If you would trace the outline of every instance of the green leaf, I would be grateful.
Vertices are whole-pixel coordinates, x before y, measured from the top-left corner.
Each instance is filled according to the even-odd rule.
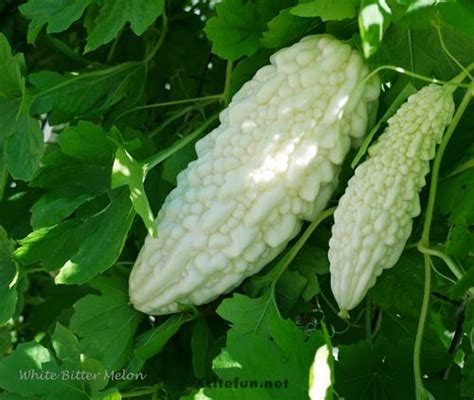
[[[382,40],[385,30],[390,23],[390,17],[391,11],[384,0],[362,0],[359,13],[359,26],[362,42],[362,46],[365,57],[368,58],[376,52]]]
[[[77,286],[55,285],[53,278],[48,274],[43,273],[39,274],[29,275],[30,283],[25,279],[19,282],[18,291],[28,289],[32,279],[37,290],[34,295],[34,304],[28,304],[29,315],[28,320],[28,327],[31,331],[40,332],[49,332],[53,330],[56,322],[60,321],[62,323],[66,322],[63,317],[70,314],[72,310],[72,305],[80,298],[90,293],[90,289],[86,286]],[[18,309],[23,306],[20,303]],[[25,293],[28,297],[29,292]]]
[[[0,169],[1,180],[0,185],[3,186],[6,178],[6,168],[15,179],[30,180],[36,171],[44,151],[43,136],[38,122],[29,115],[29,95],[25,88],[25,82],[22,75],[25,69],[23,55],[19,54],[12,56],[11,48],[6,38],[0,33],[0,148],[1,152]],[[4,191],[1,187],[0,194]]]
[[[252,333],[269,332],[271,320],[280,316],[272,290],[268,290],[261,297],[255,298],[251,298],[237,293],[231,298],[223,300],[217,310],[217,314],[229,321],[233,323],[233,330],[241,334]]]
[[[64,378],[72,371],[60,369],[55,359],[49,350],[36,342],[20,343],[13,353],[0,360],[0,387],[9,392],[26,396],[29,400],[34,396],[42,396],[42,398],[50,400],[60,400],[66,398],[73,400],[85,400],[89,398],[83,387],[84,383],[79,380],[68,379]],[[42,379],[34,378],[33,374],[37,374],[45,377]]]
[[[81,226],[81,221],[77,220],[70,220],[54,226],[41,228],[33,232],[19,242],[21,246],[14,253],[15,258],[21,265],[28,265],[40,262],[46,270],[55,270],[61,268],[78,250],[82,242],[84,235],[84,230]]]
[[[162,177],[175,185],[177,174],[184,169],[185,169],[189,162],[196,158],[196,154],[193,142],[205,133],[206,133],[208,128],[218,119],[218,114],[213,115],[191,132],[177,140],[170,146],[151,156],[144,161],[145,167],[147,172],[156,166],[162,163],[163,165],[163,170]]]
[[[423,292],[424,281],[423,262],[421,254],[414,250],[410,250],[403,253],[400,259],[391,269],[384,271],[377,281],[371,292],[373,301],[378,304],[384,309],[405,315],[417,316],[421,307]]]
[[[304,17],[320,17],[323,21],[338,20],[342,20],[352,18],[356,15],[356,4],[355,0],[346,0],[342,1],[334,0],[314,0],[309,2],[303,2],[292,8],[291,13],[297,16]]]
[[[15,285],[15,281],[17,274],[17,269],[12,257],[12,253],[14,248],[14,242],[8,238],[7,232],[0,225],[0,297],[2,300],[0,307],[0,326],[6,323],[12,316],[14,314],[17,302],[17,291]]]
[[[261,20],[267,22],[276,17],[281,10],[294,6],[297,2],[297,0],[254,0]]]
[[[412,397],[415,390],[412,369],[413,347],[412,337],[401,337],[394,347],[391,342],[382,336],[373,344],[363,341],[354,344],[339,346],[338,362],[335,363],[335,391],[340,396],[350,399],[384,400],[407,399]],[[459,390],[454,382],[440,379],[440,371],[444,371],[449,358],[445,348],[433,348],[425,344],[422,359],[422,366],[425,377],[424,383],[436,396],[438,392],[450,393],[453,398],[460,398],[455,395]],[[350,377],[350,379],[338,379],[338,377]],[[438,398],[447,398],[440,394]]]
[[[127,238],[127,234],[133,221],[135,214],[132,208],[127,190],[120,190],[112,199],[110,204],[101,213],[88,219],[83,229],[88,233],[87,237],[82,241],[78,251],[64,265],[55,279],[56,283],[73,284],[80,284],[88,282],[93,277],[111,267],[118,258],[121,252]]]
[[[102,114],[124,99],[131,100],[132,93],[136,92],[137,82],[142,80],[146,66],[140,62],[127,62],[113,67],[91,71],[83,71],[73,74],[63,75],[50,71],[43,71],[29,75],[29,80],[38,93],[32,105],[32,112],[36,114],[48,113],[48,121],[53,125],[81,118],[91,118]]]
[[[28,181],[32,179],[39,166],[40,160],[44,151],[44,146],[43,135],[39,123],[40,122],[28,115],[21,115],[17,120],[15,126],[6,141],[5,145],[5,149],[8,169],[11,175],[16,179]]]
[[[242,59],[235,67],[232,72],[230,86],[230,92],[232,95],[236,93],[242,86],[242,85],[253,77],[259,68],[260,68],[267,64],[271,53],[268,49],[262,49],[252,56]]]
[[[148,230],[149,235],[157,238],[157,225],[145,192],[144,183],[146,176],[146,169],[144,164],[134,160],[124,147],[118,144],[112,170],[111,187],[115,188],[127,185],[130,191],[130,197],[135,211],[139,214]]]
[[[411,398],[414,392],[413,375],[411,370],[412,352],[405,348],[396,350],[389,346],[384,349],[381,345],[376,346],[374,350],[368,342],[360,342],[356,344],[340,346],[338,360],[335,365],[336,384],[335,389],[338,394],[349,399],[357,399],[362,398],[367,400],[371,399],[377,400]],[[347,381],[338,377],[351,377]]]
[[[10,331],[10,327],[6,326],[2,326],[4,327],[0,327],[0,355],[3,357],[6,353],[10,353],[11,351],[12,343],[12,339]]]
[[[216,5],[216,16],[209,19],[204,30],[212,44],[212,51],[219,56],[225,59],[234,60],[246,55],[249,56],[255,53],[259,49],[261,32],[265,30],[265,26],[262,22],[258,14],[257,6],[252,3],[245,3],[241,0],[226,0]]]
[[[469,289],[474,287],[474,265],[471,266],[456,283],[449,288],[450,295],[454,298],[463,298]]]
[[[137,340],[134,350],[134,356],[143,362],[161,352],[166,344],[177,332],[182,325],[195,318],[195,315],[187,313],[181,313],[181,314],[170,316],[165,322],[154,328],[140,335]]]
[[[239,382],[252,381],[257,382],[257,388],[246,387],[238,384],[229,388],[225,387],[205,389],[205,394],[210,397],[224,400],[229,399],[266,400],[282,398],[289,399],[299,399],[307,398],[308,388],[308,372],[312,362],[313,355],[317,348],[325,343],[321,332],[314,332],[308,338],[291,320],[272,319],[270,337],[253,334],[242,335],[233,329],[227,335],[226,349],[213,361],[213,370],[223,381]],[[272,381],[271,385],[265,384]]]
[[[298,271],[290,270],[286,270],[282,275],[278,281],[275,289],[279,307],[280,307],[284,315],[288,315],[297,302],[302,296],[308,284],[308,279],[300,274]]]
[[[77,158],[84,161],[94,161],[106,164],[110,162],[113,151],[113,145],[107,137],[106,132],[100,127],[90,122],[82,121],[78,123],[78,125],[67,128],[64,132],[59,135],[57,141],[63,153],[69,156]]]
[[[309,31],[317,26],[320,23],[307,19],[298,17],[293,14],[291,8],[288,8],[280,11],[278,15],[268,22],[268,30],[264,32],[261,41],[262,47],[273,48],[280,48],[296,41],[303,36]]]
[[[12,50],[6,37],[0,32],[0,99],[20,97],[22,96],[25,88],[25,84],[22,72],[24,69],[24,60],[22,55],[17,53],[16,57],[12,55]]]
[[[84,283],[111,266],[119,256],[134,218],[134,214],[129,197],[128,190],[116,190],[108,194],[105,205],[102,197],[93,197],[109,190],[114,147],[103,129],[89,122],[81,122],[76,126],[67,128],[58,138],[59,147],[54,147],[43,159],[43,166],[31,185],[51,189],[32,206],[32,225],[37,229],[21,241],[22,246],[15,254],[18,260],[25,265],[41,262],[46,269],[62,269],[55,279],[62,283]],[[66,218],[87,201],[91,209],[90,213],[77,214],[75,219],[61,223],[62,219]],[[103,234],[107,240],[101,239]]]
[[[80,206],[95,196],[108,191],[110,187],[110,173],[112,166],[114,147],[109,140],[105,131],[99,126],[86,122],[81,122],[76,126],[66,128],[58,137],[59,146],[52,145],[42,161],[42,167],[31,184],[32,186],[45,188],[50,190],[36,202],[32,208],[32,216],[31,221],[34,228],[53,225],[58,223],[63,219],[67,217]]]
[[[41,197],[33,206],[31,209],[31,224],[34,229],[37,230],[41,228],[55,225],[60,223],[64,219],[71,215],[77,208],[94,197],[90,194],[86,194],[74,196],[65,196],[55,192],[49,192]]]
[[[327,255],[327,251],[310,243],[306,243],[304,247],[300,250],[293,260],[290,265],[296,269],[302,271],[311,270],[312,273],[321,275],[329,273],[329,261]]]
[[[449,2],[438,4],[438,7],[444,20],[460,31],[473,37],[474,37],[474,4],[469,0],[458,0]]]
[[[117,388],[110,388],[91,397],[91,400],[122,400],[122,397],[119,389]]]
[[[6,162],[6,158],[3,145],[0,140],[0,203],[2,200],[3,196],[7,182],[8,178],[8,174]]]
[[[414,29],[410,26],[392,23],[385,33],[382,46],[378,48],[376,60],[378,65],[383,64],[395,65],[410,71],[415,71],[426,76],[435,76],[439,79],[449,80],[459,73],[459,68],[446,53],[441,45],[437,30],[432,25],[428,25],[429,29]],[[449,51],[461,64],[468,65],[472,62],[472,55],[474,51],[474,42],[471,37],[465,35],[448,25],[438,21],[445,45]],[[413,18],[420,19],[413,13]],[[438,54],[438,57],[433,57],[433,54]],[[409,81],[406,77],[404,82]],[[397,89],[394,93],[398,93]]]
[[[84,354],[81,354],[81,369],[92,373],[94,378],[87,381],[88,385],[91,389],[92,394],[97,393],[97,396],[100,396],[99,391],[103,389],[107,386],[109,380],[108,375],[111,372],[107,372],[101,362],[88,356]]]
[[[468,225],[474,223],[474,170],[470,169],[441,182],[438,186],[438,190],[437,203],[443,215],[447,215],[451,224],[455,224]],[[462,203],[462,207],[458,206]]]
[[[320,292],[318,277],[317,275],[327,274],[329,271],[329,261],[327,257],[327,251],[310,243],[307,243],[298,253],[290,265],[290,267],[297,271],[302,276],[307,279],[307,284],[302,295],[303,299],[307,301],[311,300],[314,296]]]
[[[464,366],[462,374],[461,389],[461,394],[466,397],[470,397],[474,396],[474,354],[471,354],[474,350],[474,302],[471,301],[467,304],[464,316],[464,321],[463,325],[465,336],[464,334],[465,340],[469,343],[471,352],[464,360]],[[470,270],[471,272],[474,268]]]
[[[461,392],[462,396],[470,398],[474,397],[474,356],[472,355],[467,358],[463,370],[463,377],[462,381]]]
[[[66,365],[63,366],[70,368],[75,368],[79,367],[80,361],[80,354],[79,341],[70,330],[66,328],[59,323],[57,323],[54,331],[51,338],[52,345],[55,351],[56,356]]]
[[[103,4],[99,13],[95,20],[92,28],[89,32],[86,48],[86,52],[92,51],[114,39],[127,22],[129,22],[134,33],[139,36],[143,34],[148,27],[162,14],[164,5],[164,0],[103,0]]]
[[[192,360],[194,375],[198,378],[203,379],[210,376],[208,368],[212,362],[212,349],[214,342],[213,334],[206,321],[204,318],[198,318],[192,329],[191,343],[192,353]]]
[[[89,284],[100,292],[100,295],[91,294],[81,299],[74,304],[74,312],[69,327],[80,339],[81,350],[88,356],[100,361],[107,371],[119,370],[131,355],[134,335],[142,316],[129,305],[127,282],[115,276],[116,277],[98,277]]]
[[[21,98],[0,98],[0,122],[2,123],[0,133],[0,143],[3,148],[3,152],[5,149],[4,141],[9,137],[15,128],[16,121],[21,103]],[[6,155],[4,161],[2,162],[6,163]]]
[[[186,168],[189,163],[190,162],[196,159],[196,154],[195,150],[194,143],[189,142],[179,151],[173,152],[168,154],[166,159],[162,163],[163,167],[162,178],[176,186],[176,177],[182,170]],[[157,155],[159,158],[160,151]],[[176,144],[177,144],[181,141],[177,141]],[[179,140],[185,139],[188,137],[183,137],[185,138]],[[166,148],[163,152],[167,150]]]
[[[470,232],[470,231],[467,225],[454,225],[451,229],[448,236],[446,252],[447,254],[456,256],[460,257],[469,255],[474,247],[474,233]]]
[[[44,25],[47,25],[47,33],[56,33],[61,32],[67,29],[76,21],[81,17],[85,9],[95,0],[83,0],[79,1],[73,0],[30,0],[25,4],[21,5],[19,8],[22,14],[27,18],[31,20],[28,29],[28,43],[34,44],[39,33]]]
[[[468,343],[468,353],[474,353],[474,302],[470,301],[466,306],[464,313],[463,329],[466,339]]]
[[[64,155],[59,149],[55,148],[46,155],[42,161],[42,166],[34,180],[31,182],[31,186],[38,187],[51,190],[56,194],[67,198],[72,197],[86,195],[97,195],[106,192],[110,187],[110,175],[112,167],[112,163],[93,162],[85,161]]]
[[[84,283],[112,266],[119,256],[123,247],[135,215],[132,208],[127,190],[120,190],[115,192],[109,204],[97,213],[86,220],[79,218],[69,220],[57,225],[38,229],[20,241],[21,247],[15,251],[15,257],[21,264],[27,265],[41,261],[45,269],[52,270],[61,268],[55,279],[57,283],[71,284]]]

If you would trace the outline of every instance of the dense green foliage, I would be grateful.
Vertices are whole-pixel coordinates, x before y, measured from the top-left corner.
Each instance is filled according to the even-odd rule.
[[[147,399],[307,399],[310,367],[316,351],[325,345],[334,352],[326,359],[334,383],[321,399],[410,399],[414,398],[467,399],[474,397],[474,109],[467,86],[471,81],[471,73],[454,93],[457,113],[439,152],[422,195],[421,212],[402,256],[393,268],[384,272],[366,298],[352,313],[349,322],[340,319],[331,293],[327,254],[332,208],[308,226],[280,257],[229,295],[185,313],[153,318],[134,310],[128,302],[128,276],[147,232],[155,235],[153,221],[164,199],[176,183],[176,176],[195,156],[193,143],[216,124],[216,113],[223,109],[231,97],[268,59],[269,55],[309,34],[327,32],[359,49],[372,69],[389,65],[378,72],[383,86],[375,129],[368,135],[371,139],[383,130],[386,121],[407,97],[433,78],[448,82],[474,62],[474,6],[471,0],[221,0],[0,0],[0,399],[116,399],[131,397]],[[365,155],[370,139],[347,157],[338,191],[329,204],[335,207],[355,166]],[[267,387],[241,388],[252,380]]]

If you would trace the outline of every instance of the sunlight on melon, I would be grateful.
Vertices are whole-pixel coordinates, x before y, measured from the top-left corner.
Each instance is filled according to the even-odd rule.
[[[301,168],[307,166],[315,158],[318,153],[318,146],[315,144],[305,145],[301,142],[298,148],[296,147],[301,140],[301,138],[292,138],[282,144],[277,152],[270,152],[266,157],[260,167],[249,174],[250,179],[256,184],[265,183],[272,181],[287,171],[289,166],[288,164],[290,156],[294,159],[294,163],[296,166]],[[280,137],[280,134],[274,135],[274,140]]]
[[[318,149],[316,145],[315,144],[311,144],[305,149],[303,154],[301,154],[301,156],[296,159],[295,164],[301,166],[307,166],[314,158],[317,154],[318,153]]]
[[[341,120],[343,118],[344,114],[345,106],[347,103],[349,99],[349,96],[344,96],[337,102],[336,107],[336,113],[338,120]]]

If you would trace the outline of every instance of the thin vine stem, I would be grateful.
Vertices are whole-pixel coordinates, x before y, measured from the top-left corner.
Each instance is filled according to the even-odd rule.
[[[459,279],[461,278],[463,274],[462,272],[456,264],[449,256],[444,253],[437,250],[425,247],[420,241],[417,245],[417,249],[422,253],[426,255],[433,256],[437,257],[443,260],[444,262],[448,267],[456,278]]]
[[[96,61],[89,60],[89,59],[73,50],[71,47],[62,41],[54,37],[47,35],[44,36],[49,45],[50,45],[67,57],[74,61],[87,65],[98,64]]]
[[[114,264],[118,266],[134,265],[134,262],[132,261],[119,261]]]
[[[458,166],[448,174],[447,175],[440,178],[440,182],[441,181],[451,178],[468,170],[474,168],[474,159],[471,159]]]
[[[391,70],[405,75],[410,76],[423,81],[431,83],[435,83],[457,87],[470,88],[470,84],[465,84],[454,82],[453,80],[449,81],[445,81],[434,78],[429,78],[425,76],[409,71],[404,68],[399,66],[388,65],[384,65],[375,69],[368,74],[360,84],[364,84],[372,78],[377,75],[378,72],[385,70]],[[474,63],[467,67],[463,73],[463,77],[469,71],[474,68]]]
[[[158,385],[156,385],[152,388],[154,389],[152,395],[152,399],[150,400],[158,400],[158,393],[159,389]]]
[[[277,282],[287,268],[294,259],[311,235],[321,222],[330,217],[334,212],[336,207],[332,207],[324,211],[315,219],[311,223],[308,227],[293,246],[286,254],[278,263],[272,272],[275,276],[275,279],[273,280],[272,287],[275,287]]]
[[[115,119],[118,120],[124,116],[137,111],[148,109],[164,107],[179,105],[198,102],[205,101],[214,100],[219,101],[223,99],[223,94],[219,94],[215,95],[212,95],[194,98],[184,99],[158,103],[151,104],[135,107],[131,109],[124,112]]]
[[[122,118],[130,113],[147,109],[165,107],[186,104],[190,103],[205,102],[209,102],[209,103],[221,101],[226,105],[228,105],[230,98],[230,85],[233,65],[232,61],[228,61],[226,68],[226,72],[224,89],[222,93],[218,94],[186,99],[165,102],[150,104],[145,105],[132,108],[124,112],[117,116],[116,121]],[[153,54],[159,47],[158,45],[160,42],[160,40],[155,48],[150,54]],[[148,64],[150,56],[144,61]]]
[[[411,29],[407,29],[408,44],[410,55],[410,66],[412,71],[416,70],[415,69],[414,64],[414,56],[413,51],[412,38]],[[412,78],[411,80],[413,84],[413,78],[415,77],[410,77]]]
[[[456,280],[451,278],[448,276],[444,274],[436,268],[436,267],[433,262],[432,264],[432,268],[435,273],[442,278],[446,280],[452,284],[456,284]]]
[[[442,48],[446,54],[462,71],[466,72],[466,77],[467,75],[472,82],[474,79],[472,75],[470,74],[469,70],[467,70],[449,50],[446,45],[444,41],[444,40],[440,26],[438,24],[434,24]]]
[[[144,61],[147,64],[151,62],[151,61],[155,56],[163,44],[166,36],[168,32],[168,19],[166,11],[166,1],[163,6],[162,21],[162,27],[161,31],[160,36],[156,44],[152,49],[148,55],[146,57]]]
[[[431,291],[431,260],[429,255],[425,254],[424,257],[424,274],[425,272],[424,283],[423,300],[418,323],[417,332],[415,339],[413,363],[415,383],[416,393],[416,400],[424,400],[427,396],[427,392],[424,387],[421,369],[421,351],[423,335],[428,312],[429,303],[429,299]]]
[[[61,81],[61,82],[48,88],[48,89],[39,92],[32,96],[31,101],[37,98],[60,89],[69,85],[73,82],[82,80],[83,79],[88,79],[92,77],[107,79],[110,79],[111,76],[115,74],[120,74],[128,69],[137,68],[141,67],[142,62],[127,62],[111,67],[109,67],[76,75],[69,79]]]
[[[118,33],[113,42],[109,50],[109,52],[106,59],[106,63],[110,63],[112,60],[116,50],[119,42],[121,38],[124,31],[124,28],[122,28]]]
[[[322,290],[317,294],[324,300],[324,301],[330,309],[336,316],[338,315],[338,311],[334,305],[333,305],[327,297]],[[348,323],[349,323],[349,321],[345,321]]]
[[[121,398],[130,398],[139,397],[147,395],[152,395],[156,392],[156,388],[154,387],[150,388],[149,388],[137,390],[120,394]]]
[[[169,147],[158,153],[150,157],[143,162],[144,168],[146,173],[165,160],[183,147],[197,138],[205,132],[209,126],[213,124],[218,118],[218,112],[208,119],[201,125],[191,133],[182,138]]]
[[[233,62],[230,60],[228,60],[226,66],[225,84],[223,94],[223,99],[226,106],[229,104],[230,100],[230,86],[233,67]]]
[[[152,138],[159,134],[162,130],[169,126],[170,124],[179,119],[188,113],[194,110],[194,106],[190,106],[180,110],[179,112],[166,119],[166,120],[151,132],[150,132],[148,136]]]

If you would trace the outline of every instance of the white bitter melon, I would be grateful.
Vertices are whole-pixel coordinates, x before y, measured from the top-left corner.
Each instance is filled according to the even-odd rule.
[[[130,296],[134,307],[146,313],[159,315],[181,311],[181,304],[203,304],[232,289],[272,260],[298,232],[303,219],[310,220],[324,209],[335,188],[341,163],[352,144],[360,142],[360,138],[366,133],[369,109],[375,105],[379,92],[378,78],[364,81],[369,72],[359,54],[349,46],[328,35],[308,36],[290,47],[280,50],[270,58],[271,64],[260,69],[235,95],[230,104],[220,115],[220,126],[196,143],[197,159],[178,175],[176,188],[169,194],[157,218],[159,238],[147,237],[130,276]]]
[[[398,260],[412,231],[412,219],[420,214],[419,192],[426,183],[425,177],[429,171],[429,161],[434,157],[436,144],[440,142],[445,128],[452,119],[454,104],[450,90],[436,85],[429,85],[412,95],[388,121],[388,126],[373,146],[368,149],[369,158],[357,167],[334,214],[335,222],[332,229],[332,236],[329,243],[329,254],[332,291],[341,311],[340,316],[347,316],[347,311],[358,305],[384,269],[391,268]]]

